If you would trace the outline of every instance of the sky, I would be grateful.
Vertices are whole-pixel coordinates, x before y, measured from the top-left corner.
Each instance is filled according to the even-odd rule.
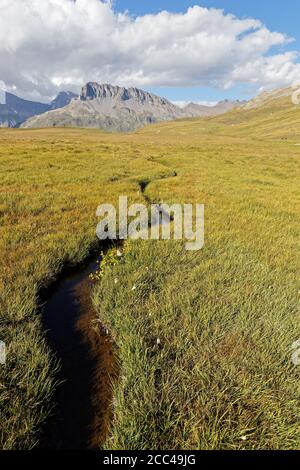
[[[149,1],[129,0],[115,0],[113,3],[118,11],[124,11],[128,10],[132,15],[142,15],[149,14],[165,10],[176,13],[185,11],[186,9],[195,5],[200,5],[207,8],[215,8],[220,9],[229,14],[233,14],[240,18],[255,18],[260,20],[269,30],[282,32],[295,40],[284,47],[284,51],[295,50],[300,51],[300,30],[299,26],[300,12],[300,2],[296,0],[204,0],[200,1],[178,0],[153,0]],[[148,88],[149,90],[159,94],[162,91],[167,98],[181,100],[188,100],[201,101],[206,105],[205,101],[211,101],[211,105],[218,101],[224,99],[249,99],[257,93],[257,87],[249,87],[245,86],[235,86],[225,91],[221,89],[208,87],[193,88],[187,87],[177,89],[171,88]]]
[[[175,102],[185,103],[190,101],[212,103],[224,99],[248,99],[265,89],[288,86],[300,79],[300,30],[298,26],[300,15],[300,2],[293,0],[152,0],[147,1],[125,0],[104,1],[97,0],[0,0],[0,88],[29,99],[48,101],[62,90],[80,91],[81,86],[87,81],[139,87],[163,96]]]

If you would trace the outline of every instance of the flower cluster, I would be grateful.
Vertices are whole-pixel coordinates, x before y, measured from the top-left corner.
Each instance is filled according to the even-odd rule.
[[[106,253],[102,252],[100,253],[100,257],[98,261],[97,262],[98,267],[95,273],[91,273],[89,277],[91,280],[95,282],[101,280],[105,273],[107,269],[108,268],[116,265],[123,257],[123,252],[117,248],[113,248]]]

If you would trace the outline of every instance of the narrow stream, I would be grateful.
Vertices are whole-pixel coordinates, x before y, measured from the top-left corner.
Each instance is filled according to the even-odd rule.
[[[97,270],[99,255],[83,265],[68,270],[51,288],[44,297],[44,306],[42,312],[43,324],[49,344],[56,356],[60,360],[61,368],[57,378],[60,382],[55,395],[56,407],[55,412],[47,424],[41,444],[41,448],[56,449],[88,449],[99,448],[106,438],[112,418],[112,390],[111,383],[118,377],[118,370],[113,342],[107,332],[97,320],[97,314],[94,309],[91,297],[91,282],[88,276]],[[152,220],[152,225],[162,225],[169,222],[168,215],[164,210],[161,216]],[[141,192],[148,205],[151,201],[144,195],[148,182],[139,182]]]
[[[110,419],[111,381],[116,372],[115,367],[112,341],[100,325],[92,322],[96,317],[90,294],[91,286],[89,275],[97,270],[97,259],[93,259],[85,265],[72,269],[57,282],[48,293],[43,309],[43,323],[50,346],[60,360],[62,366],[57,379],[62,383],[57,387],[56,398],[57,410],[47,425],[42,444],[43,448],[72,449],[86,449],[99,447],[108,429]]]

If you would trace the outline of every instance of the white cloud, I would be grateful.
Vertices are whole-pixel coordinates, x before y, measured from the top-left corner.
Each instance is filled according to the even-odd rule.
[[[216,9],[208,9],[197,6],[190,8],[184,13],[176,14],[165,12],[133,18],[127,13],[121,14],[114,11],[110,3],[98,0],[0,0],[0,78],[8,89],[17,91],[21,95],[33,98],[48,98],[61,89],[77,89],[87,81],[95,81],[144,87],[157,86],[212,86],[226,88],[241,83],[253,84],[256,88],[285,86],[300,78],[300,66],[297,52],[275,53],[273,47],[286,45],[290,40],[285,34],[270,31],[256,19],[240,19]]]

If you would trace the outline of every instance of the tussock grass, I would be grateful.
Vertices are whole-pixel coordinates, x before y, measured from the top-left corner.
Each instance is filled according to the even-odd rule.
[[[145,196],[150,201],[204,203],[206,207],[206,244],[202,251],[187,253],[182,242],[129,242],[126,246],[125,262],[109,268],[94,291],[93,298],[101,320],[108,325],[116,339],[122,373],[114,392],[114,421],[106,447],[116,449],[166,449],[170,448],[231,449],[292,449],[300,447],[299,406],[300,370],[291,364],[291,344],[300,337],[298,274],[299,270],[298,242],[299,236],[299,148],[295,145],[299,131],[299,110],[282,107],[273,110],[278,118],[270,119],[270,109],[241,113],[234,111],[216,119],[188,120],[151,126],[131,135],[109,135],[93,130],[0,130],[0,211],[1,297],[0,338],[8,344],[8,364],[0,367],[1,401],[0,446],[4,448],[30,448],[36,445],[40,428],[52,406],[55,364],[45,343],[37,308],[38,290],[55,278],[66,263],[76,264],[86,257],[95,242],[96,208],[102,202],[116,203],[120,194],[127,194],[131,201],[142,201],[140,182],[146,183]]]

